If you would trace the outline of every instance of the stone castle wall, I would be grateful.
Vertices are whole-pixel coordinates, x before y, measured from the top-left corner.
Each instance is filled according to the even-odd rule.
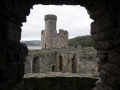
[[[65,29],[65,31],[62,29],[59,30],[59,33],[57,33],[56,26],[57,16],[49,14],[47,15],[45,15],[45,30],[42,30],[41,33],[41,49],[55,48],[59,48],[68,47],[68,33]]]
[[[26,18],[30,13],[30,9],[36,4],[51,5],[49,4],[56,5],[80,5],[85,7],[91,19],[93,19],[93,23],[91,25],[91,34],[94,41],[94,46],[97,50],[97,55],[100,59],[99,66],[101,67],[100,76],[100,80],[96,82],[96,88],[92,89],[94,90],[120,90],[120,62],[120,32],[120,4],[120,0],[43,0],[1,0],[0,7],[0,58],[0,81],[1,85],[0,86],[0,90],[19,90],[17,89],[12,89],[16,87],[16,84],[18,84],[23,81],[22,80],[24,74],[23,63],[25,56],[22,54],[23,50],[21,47],[20,41],[21,37],[21,32],[22,22],[26,22]]]
[[[40,73],[41,71],[41,73],[45,72],[43,73],[50,72],[61,72],[78,73],[90,73],[95,72],[95,67],[96,67],[95,65],[97,57],[96,56],[96,51],[91,49],[85,49],[85,51],[82,47],[81,49],[76,49],[72,50],[68,49],[60,49],[48,50],[50,51],[46,50],[30,50],[30,52],[28,56],[27,57],[27,62],[25,64],[25,74],[30,73]],[[62,61],[61,63],[63,64],[60,64],[60,59]]]
[[[56,44],[57,48],[63,48],[63,47],[67,48],[68,46],[68,31],[61,29],[59,29],[59,33],[58,33],[56,38],[56,42],[57,46]]]

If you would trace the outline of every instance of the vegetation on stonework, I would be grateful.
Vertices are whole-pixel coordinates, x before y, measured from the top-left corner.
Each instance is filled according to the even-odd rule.
[[[81,55],[81,58],[87,60],[92,61],[94,57],[92,55],[88,55],[87,57],[87,55],[83,55],[82,57]]]
[[[90,47],[91,51],[92,50],[96,49],[94,47]]]
[[[81,45],[83,47],[93,47],[93,38],[92,40],[91,35],[87,35],[85,36],[79,36],[68,40],[68,46],[74,46],[75,48],[79,45]]]
[[[73,57],[76,57],[76,54],[74,54]]]
[[[68,60],[67,64],[69,64],[70,60],[69,55],[68,56]]]
[[[46,58],[45,57],[44,53],[35,53],[34,57],[35,56],[38,56],[42,58],[42,60]]]

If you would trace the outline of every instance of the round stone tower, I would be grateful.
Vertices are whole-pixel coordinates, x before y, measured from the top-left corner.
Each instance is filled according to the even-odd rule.
[[[46,49],[50,48],[54,48],[55,44],[55,38],[57,33],[56,29],[56,25],[57,17],[56,15],[48,14],[47,15],[46,14],[44,18],[45,22],[45,26],[44,37],[44,48]]]

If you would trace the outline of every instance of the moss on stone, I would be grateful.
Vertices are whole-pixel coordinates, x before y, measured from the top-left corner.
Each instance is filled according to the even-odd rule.
[[[42,58],[42,62],[45,58],[45,54],[43,53],[35,53],[34,57],[35,56],[40,56],[38,57]]]
[[[76,53],[72,55],[74,56],[72,57],[76,57]]]
[[[88,56],[87,59],[89,60],[93,60],[93,56]]]
[[[88,56],[84,55],[80,57],[83,59],[87,59],[87,57]]]
[[[68,60],[67,65],[70,61],[69,55],[68,54]]]
[[[57,57],[58,51],[53,52],[55,53],[55,57],[56,55]]]

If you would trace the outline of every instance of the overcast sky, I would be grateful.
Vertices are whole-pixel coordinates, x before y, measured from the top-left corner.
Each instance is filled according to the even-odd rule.
[[[57,31],[58,33],[59,29],[61,29],[68,30],[69,34],[69,38],[72,38],[77,36],[90,35],[90,24],[92,21],[89,17],[85,8],[77,5],[78,6],[69,6],[63,5],[63,6],[47,5],[35,5],[31,11],[30,15],[28,16],[27,17],[27,22],[25,23],[23,23],[22,32],[22,39],[20,40],[41,40],[41,30],[44,30],[45,26],[44,17],[44,15],[49,14],[53,14],[57,15]]]

